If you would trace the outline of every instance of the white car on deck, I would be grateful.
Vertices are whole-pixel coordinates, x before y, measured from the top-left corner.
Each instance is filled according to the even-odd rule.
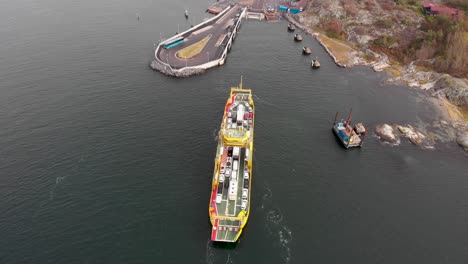
[[[247,199],[248,195],[248,190],[247,189],[243,189],[242,193],[242,197],[243,199]]]
[[[224,174],[220,174],[219,181],[221,183],[223,183],[225,179],[225,175]]]
[[[241,209],[244,210],[246,209],[247,205],[247,200],[242,200]]]
[[[222,194],[217,194],[216,199],[216,203],[219,203],[217,204],[221,203],[222,199]]]

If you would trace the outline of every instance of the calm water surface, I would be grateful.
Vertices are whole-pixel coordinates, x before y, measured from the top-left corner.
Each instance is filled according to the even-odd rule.
[[[406,142],[396,147],[381,144],[375,137],[369,137],[363,149],[345,151],[339,146],[330,130],[335,111],[346,112],[352,106],[355,121],[363,120],[370,128],[381,122],[423,124],[437,119],[437,114],[421,93],[407,87],[385,84],[385,74],[377,74],[366,68],[343,69],[336,67],[314,40],[306,36],[304,43],[294,43],[284,23],[245,22],[225,65],[189,79],[168,78],[148,68],[155,42],[202,20],[208,1],[123,1],[19,0],[0,3],[0,231],[0,263],[393,263],[468,263],[468,163],[466,157],[454,143],[436,145],[436,150],[422,150]],[[246,230],[235,248],[226,248],[211,244],[209,237],[208,203],[218,128],[230,86],[238,84],[241,74],[244,78],[244,86],[254,90],[257,110],[252,211]],[[322,69],[311,71],[308,57],[300,55],[302,45],[312,46],[312,53],[321,59]],[[189,9],[190,21],[183,18],[184,9]]]

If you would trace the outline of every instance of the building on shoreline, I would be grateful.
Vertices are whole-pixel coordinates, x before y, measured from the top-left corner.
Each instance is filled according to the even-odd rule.
[[[462,11],[457,9],[445,6],[437,5],[430,2],[424,2],[422,8],[425,14],[428,15],[436,16],[441,15],[446,15],[451,17],[454,18],[458,17],[459,15],[463,13]]]

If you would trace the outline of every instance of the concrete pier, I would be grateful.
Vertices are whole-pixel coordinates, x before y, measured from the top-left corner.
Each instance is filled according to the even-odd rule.
[[[227,7],[216,16],[201,23],[193,27],[188,30],[161,42],[157,47],[155,51],[155,59],[151,64],[152,68],[168,75],[179,77],[186,77],[194,74],[198,74],[209,68],[224,64],[229,50],[231,49],[232,43],[240,27],[242,18],[245,16],[245,8],[241,8],[238,4]],[[183,49],[199,42],[209,36],[211,36],[199,53],[194,56],[187,59],[180,58],[177,54]],[[183,38],[182,42],[176,46],[170,47],[167,45]]]

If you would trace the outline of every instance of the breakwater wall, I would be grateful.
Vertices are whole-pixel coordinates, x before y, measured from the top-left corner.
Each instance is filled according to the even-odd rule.
[[[232,7],[228,7],[217,15],[216,16],[197,25],[160,43],[155,51],[155,59],[151,62],[150,67],[155,70],[159,71],[164,74],[171,76],[178,77],[188,77],[194,75],[200,74],[204,72],[208,69],[214,67],[219,66],[224,64],[227,58],[227,53],[231,50],[232,44],[240,28],[242,19],[245,17],[246,9],[247,8],[243,8],[239,18],[235,21],[234,26],[228,37],[223,40],[224,49],[220,55],[215,59],[206,63],[195,66],[191,66],[180,68],[174,68],[170,65],[160,60],[157,55],[160,48],[162,48],[162,43],[169,42],[189,32],[198,30],[205,25],[215,20],[220,18],[229,11]]]

